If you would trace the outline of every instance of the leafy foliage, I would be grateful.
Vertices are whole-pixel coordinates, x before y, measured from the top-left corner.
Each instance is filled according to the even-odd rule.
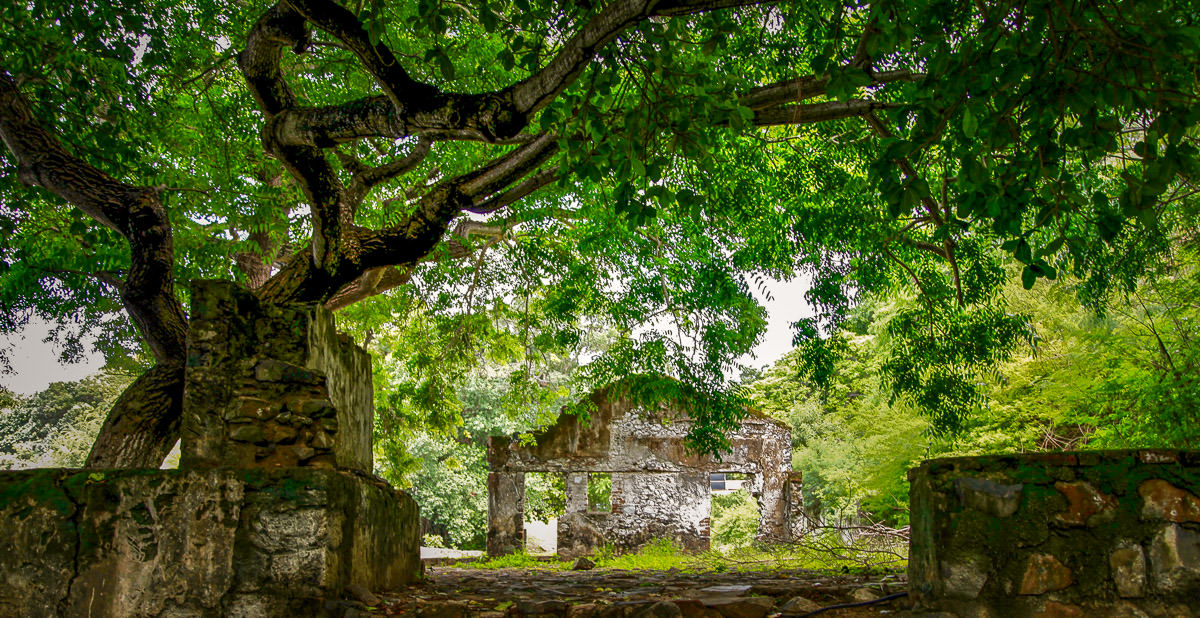
[[[103,372],[76,382],[53,382],[43,391],[27,397],[11,396],[0,412],[0,466],[7,468],[48,467],[81,467],[107,412],[115,400],[131,381],[131,377],[123,374]]]
[[[713,548],[719,551],[747,547],[753,544],[759,523],[758,505],[748,491],[741,489],[730,493],[721,495],[713,495],[712,500],[711,527],[710,538]]]
[[[168,301],[187,303],[187,281],[202,276],[253,281],[256,267],[271,276],[267,298],[326,303],[375,281],[362,296],[395,291],[345,315],[377,335],[395,362],[381,384],[384,433],[458,423],[456,392],[488,348],[526,365],[512,373],[510,397],[521,405],[552,410],[562,397],[632,375],[626,386],[640,400],[683,399],[698,414],[690,442],[701,451],[719,451],[745,400],[729,383],[766,324],[751,290],[767,279],[811,275],[817,318],[797,324],[798,368],[820,388],[835,380],[839,358],[855,352],[842,334],[862,300],[893,301],[879,367],[888,398],[923,412],[937,435],[960,429],[984,402],[984,378],[1031,334],[999,295],[1006,258],[1018,261],[1023,288],[1070,273],[1089,306],[1130,291],[1194,214],[1200,116],[1192,58],[1200,56],[1200,22],[1188,0],[1064,4],[1051,0],[956,3],[934,0],[732,2],[724,11],[705,3],[382,0],[353,3],[206,0],[184,6],[158,0],[34,1],[0,8],[0,61],[42,125],[55,129],[84,163],[160,196],[172,227],[177,285]],[[121,312],[120,287],[134,269],[128,242],[103,221],[17,182],[20,155],[4,152],[0,168],[0,332],[13,332],[35,313],[61,324],[68,354],[78,352],[80,331],[95,332],[110,360],[146,366],[145,338]],[[563,384],[542,385],[529,360],[543,354],[568,357],[593,327],[618,335]],[[263,74],[253,60],[266,15],[298,29]],[[355,194],[365,170],[396,172]],[[613,11],[627,10],[619,28],[596,35]]]

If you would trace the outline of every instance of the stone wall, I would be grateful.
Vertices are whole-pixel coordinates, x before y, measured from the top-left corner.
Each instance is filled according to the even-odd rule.
[[[912,534],[909,566],[910,594],[921,608],[949,611],[961,616],[1140,616],[1185,617],[1200,614],[1200,452],[1146,451],[1086,452],[942,459],[928,461],[910,471]]]
[[[373,396],[369,355],[335,330],[333,315],[319,306],[262,307],[252,294],[229,282],[194,282],[183,407],[180,470],[52,471],[0,472],[0,594],[0,616],[324,616],[324,604],[352,583],[376,590],[397,588],[420,576],[418,515],[415,502],[372,475]]]
[[[0,616],[284,616],[320,614],[324,598],[336,598],[349,582],[373,589],[393,589],[412,580],[420,571],[416,505],[409,497],[375,480],[347,471],[294,468],[283,470],[230,470],[171,471],[147,470],[99,471],[39,470],[0,472],[0,548]]]
[[[374,416],[370,356],[345,336],[337,334],[332,314],[319,306],[261,306],[253,294],[229,281],[198,281],[193,283],[182,431],[181,467],[340,467],[372,472],[372,425]]]
[[[559,554],[568,557],[590,553],[601,544],[610,543],[620,551],[633,550],[654,539],[667,538],[689,550],[708,549],[711,500],[709,473],[732,472],[751,475],[748,486],[760,505],[759,538],[778,541],[789,539],[787,485],[790,468],[791,434],[785,424],[752,412],[729,437],[731,449],[719,458],[689,452],[684,440],[693,423],[685,411],[672,409],[646,410],[615,394],[616,389],[602,389],[591,395],[595,408],[586,423],[571,415],[562,415],[556,424],[536,436],[536,444],[527,447],[510,438],[494,437],[489,440],[489,553],[497,555],[518,550],[523,512],[510,498],[496,495],[496,487],[514,485],[516,475],[528,472],[552,472],[566,475],[567,510],[559,520],[558,537]],[[587,476],[591,472],[612,473],[612,512],[606,513],[589,512],[586,502]]]

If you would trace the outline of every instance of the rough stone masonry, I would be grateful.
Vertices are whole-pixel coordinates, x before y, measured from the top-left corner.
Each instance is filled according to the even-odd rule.
[[[933,459],[910,471],[912,528],[909,569],[910,594],[919,608],[952,612],[959,616],[1061,616],[1142,616],[1181,618],[1200,614],[1200,451],[1127,450]]]
[[[536,444],[528,447],[508,437],[489,438],[489,509],[488,552],[492,555],[508,554],[524,546],[521,536],[524,516],[524,473],[549,472],[565,475],[566,509],[558,521],[558,555],[565,557],[585,556],[606,543],[621,551],[631,551],[655,539],[668,539],[690,551],[708,550],[711,503],[710,472],[732,472],[750,475],[749,488],[760,504],[759,537],[770,541],[788,541],[791,515],[789,504],[800,504],[798,475],[791,475],[791,430],[783,423],[751,411],[736,430],[728,434],[731,450],[717,458],[688,451],[684,439],[693,424],[686,411],[666,408],[646,409],[621,396],[620,384],[597,390],[591,397],[594,409],[586,423],[575,415],[563,414],[554,425],[536,436]],[[612,474],[611,508],[598,513],[588,506],[588,476],[595,473]]]
[[[264,307],[248,292],[228,282],[195,282],[186,373],[180,470],[33,470],[0,474],[0,616],[299,616],[323,614],[325,602],[353,583],[373,589],[395,589],[419,576],[419,531],[416,503],[371,474],[372,393],[369,355],[335,331],[333,317],[319,306]]]

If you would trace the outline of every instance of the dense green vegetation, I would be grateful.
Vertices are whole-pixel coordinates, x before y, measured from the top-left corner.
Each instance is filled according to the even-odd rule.
[[[1181,239],[1134,292],[1112,299],[1102,313],[1077,302],[1082,282],[1068,278],[1027,291],[1011,280],[1000,295],[1007,312],[1028,321],[1029,341],[987,375],[980,387],[984,394],[956,434],[940,434],[921,411],[889,390],[881,379],[880,365],[888,358],[890,324],[920,299],[909,296],[879,297],[859,306],[847,329],[837,334],[847,351],[822,387],[796,377],[803,373],[802,349],[790,352],[750,387],[751,397],[763,411],[787,421],[794,428],[794,467],[804,472],[806,500],[829,520],[848,519],[860,515],[898,525],[907,523],[907,484],[904,471],[928,457],[1050,450],[1153,447],[1200,448],[1200,393],[1197,389],[1197,332],[1200,308],[1195,301],[1200,281],[1198,246],[1190,238]]]
[[[134,378],[127,375],[103,372],[75,382],[54,382],[42,391],[30,396],[20,396],[4,392],[0,407],[0,468],[57,467],[81,467],[105,417],[115,400]]]
[[[629,375],[669,375],[628,382],[641,399],[686,398],[700,420],[690,438],[701,450],[717,450],[745,400],[729,381],[763,330],[763,312],[750,291],[770,277],[812,276],[816,318],[798,324],[799,371],[825,389],[850,346],[838,335],[870,298],[911,297],[893,307],[877,372],[888,395],[921,412],[934,434],[946,435],[965,424],[987,395],[986,378],[1019,347],[1029,331],[1001,298],[1010,259],[1024,287],[1070,274],[1087,304],[1102,305],[1113,291],[1128,293],[1190,224],[1199,162],[1196,57],[1200,55],[1200,24],[1191,1],[1055,2],[648,0],[566,3],[548,0],[204,1],[183,5],[163,0],[34,0],[0,7],[0,332],[15,332],[34,314],[56,323],[68,354],[91,332],[113,363],[145,370],[108,416],[90,461],[95,465],[156,465],[176,439],[190,280],[211,276],[244,282],[266,303],[324,302],[365,333],[389,333],[406,369],[393,374],[382,427],[456,422],[461,382],[491,354],[520,353],[507,382],[513,405],[548,408],[561,394],[540,378],[547,356],[572,357],[590,331],[614,332],[617,340],[570,372],[574,393]]]

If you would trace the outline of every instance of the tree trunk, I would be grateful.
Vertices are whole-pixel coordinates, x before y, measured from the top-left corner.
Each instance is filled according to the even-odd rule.
[[[141,376],[122,393],[109,413],[87,460],[86,468],[158,468],[179,438],[184,382],[184,368],[182,363],[167,365],[157,365]]]

